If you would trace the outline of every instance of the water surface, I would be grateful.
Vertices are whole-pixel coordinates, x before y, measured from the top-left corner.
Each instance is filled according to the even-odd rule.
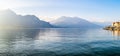
[[[101,29],[88,29],[70,28],[47,28],[43,29],[18,29],[0,30],[0,56],[119,56],[120,54],[120,37],[120,31],[108,31]]]

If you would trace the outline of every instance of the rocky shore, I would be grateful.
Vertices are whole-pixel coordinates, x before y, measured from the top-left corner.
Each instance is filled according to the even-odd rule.
[[[107,30],[113,30],[111,31],[116,30],[120,30],[120,27],[108,26],[102,29]]]

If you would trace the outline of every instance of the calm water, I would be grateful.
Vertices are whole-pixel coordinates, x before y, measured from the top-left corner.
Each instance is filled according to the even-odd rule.
[[[69,28],[63,29],[65,28],[53,28],[47,29],[48,28],[44,29],[26,29],[4,30],[0,30],[0,56],[120,56],[120,36],[120,31],[108,31],[100,29],[85,29]]]

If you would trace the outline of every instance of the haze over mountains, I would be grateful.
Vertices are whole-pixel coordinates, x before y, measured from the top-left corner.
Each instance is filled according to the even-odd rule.
[[[110,26],[112,22],[92,22],[95,24],[99,25],[103,27]]]
[[[75,17],[66,17],[64,16],[59,18],[51,23],[53,24],[53,25],[61,27],[70,28],[93,28],[100,27],[100,26],[92,23],[88,21],[81,18]]]
[[[49,23],[50,22],[43,21],[36,17],[37,16],[32,15],[28,15],[22,16],[23,15],[18,15],[12,11],[10,10],[3,10],[5,11],[0,11],[0,27],[5,28],[52,28],[56,26],[56,27],[60,27],[61,29],[61,27],[66,28],[93,28],[100,27],[100,26],[95,24],[83,19],[76,17],[64,17],[66,16],[61,17],[56,20]]]
[[[54,27],[52,25],[47,22],[40,20],[38,20],[40,19],[33,15],[26,15],[24,16],[18,15],[12,11],[10,10],[4,10],[6,11],[1,11],[0,14],[0,26],[2,26],[4,28],[13,28],[11,27],[16,28],[47,28]]]

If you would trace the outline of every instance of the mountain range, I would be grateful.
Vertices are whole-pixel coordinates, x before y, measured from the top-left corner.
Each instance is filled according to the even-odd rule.
[[[93,28],[100,27],[100,26],[86,20],[78,17],[69,17],[63,16],[61,17],[56,20],[52,21],[52,23],[51,24],[55,26],[63,27],[68,28]]]
[[[23,15],[18,15],[12,11],[10,10],[6,10],[4,11],[0,11],[0,26],[2,26],[4,28],[14,28],[12,27],[17,28],[49,28],[53,27],[50,23],[40,20],[40,19],[33,15],[29,15],[21,16]]]
[[[59,18],[58,19],[51,22],[50,23],[39,19],[39,18],[34,15],[24,15],[26,16],[19,15],[14,12],[13,11],[8,9],[9,10],[0,11],[0,28],[55,28],[53,27],[57,28],[55,27],[60,28],[58,27],[62,28],[60,27],[65,28],[93,28],[100,27],[100,26],[86,20],[81,18],[75,17],[69,17],[63,16]]]

